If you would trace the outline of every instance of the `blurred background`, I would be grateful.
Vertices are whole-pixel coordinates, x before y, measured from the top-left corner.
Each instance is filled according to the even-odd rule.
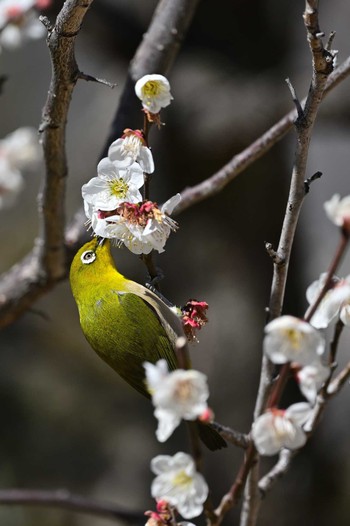
[[[63,283],[35,304],[33,308],[1,334],[0,388],[1,425],[0,432],[0,488],[62,488],[137,510],[152,509],[150,459],[160,453],[171,454],[188,448],[185,429],[178,429],[167,443],[160,445],[155,438],[156,423],[151,405],[127,385],[93,353],[81,332],[77,312],[68,283]],[[170,77],[174,102],[161,115],[166,125],[159,132],[153,128],[150,138],[156,167],[151,190],[153,199],[159,202],[208,177],[293,107],[284,79],[289,76],[300,98],[306,95],[312,71],[302,18],[304,2],[221,0],[220,4],[202,0]],[[193,297],[209,302],[209,320],[192,352],[193,364],[208,375],[213,409],[219,422],[245,432],[249,431],[259,378],[262,334],[273,269],[264,249],[264,240],[277,245],[293,161],[295,137],[293,132],[215,197],[201,203],[177,217],[180,227],[156,262],[164,272],[163,293],[178,305]],[[118,83],[115,89],[92,83],[78,82],[69,113],[67,146],[69,165],[66,214],[68,222],[81,205],[81,186],[93,176],[125,81],[128,65],[157,6],[154,0],[95,0],[77,40],[77,61],[82,72]],[[348,525],[350,512],[349,385],[332,401],[314,437],[293,463],[291,470],[264,501],[258,525],[294,526],[298,520],[309,526]],[[323,202],[336,193],[349,194],[350,93],[348,80],[335,90],[322,105],[310,149],[308,176],[319,170],[325,175],[314,183],[305,202],[294,250],[284,312],[301,316],[306,308],[305,287],[327,268],[338,240],[336,228],[324,217]],[[0,138],[22,125],[38,127],[50,80],[50,62],[44,39],[1,54],[1,74],[8,77],[0,98]],[[15,208],[0,212],[1,272],[6,270],[30,250],[38,230],[36,198],[44,170],[26,173],[26,186]],[[0,507],[1,526],[109,526],[116,522],[65,511],[20,507]],[[214,454],[205,452],[205,472],[216,503],[231,484],[242,458],[242,452],[230,447]],[[350,54],[349,30],[350,4],[339,0],[321,5],[320,20],[324,32],[337,31],[334,47],[339,49],[339,63]],[[119,270],[136,281],[145,282],[145,270],[138,258],[126,250],[114,250]],[[341,342],[339,362],[349,361],[349,339],[346,333]],[[53,20],[63,2],[57,0],[48,15]],[[340,275],[349,275],[349,256],[344,260]],[[142,112],[137,121],[128,123],[130,128],[142,127]],[[273,464],[275,459],[263,460],[263,471]],[[237,523],[238,514],[235,510],[226,518]],[[297,400],[297,393],[290,392],[290,400]]]

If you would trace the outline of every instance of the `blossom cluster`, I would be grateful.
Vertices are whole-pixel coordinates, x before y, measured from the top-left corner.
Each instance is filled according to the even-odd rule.
[[[308,402],[295,403],[285,410],[271,407],[255,420],[252,429],[252,438],[259,453],[263,455],[274,455],[284,448],[293,450],[302,447],[306,441],[305,425],[310,417],[318,395],[330,376],[331,372],[329,363],[325,364],[323,359],[326,347],[325,337],[321,330],[325,329],[335,320],[339,320],[346,326],[350,326],[350,276],[342,279],[323,272],[320,277],[309,286],[306,292],[306,296],[310,306],[317,305],[316,312],[310,311],[310,322],[286,315],[275,319],[266,326],[263,346],[265,355],[274,363],[278,365],[289,363],[297,381],[301,392]],[[335,195],[325,203],[325,210],[330,220],[341,229],[343,235],[348,239],[350,232],[350,196],[341,199],[339,195]]]
[[[327,273],[322,273],[308,288],[306,292],[306,297],[311,307],[315,302],[323,291],[323,296],[315,312],[312,316],[310,322],[312,326],[318,329],[326,329],[334,320],[340,320],[346,327],[350,327],[350,275],[344,278],[340,278],[334,275],[329,278]],[[350,233],[350,196],[346,196],[342,200],[339,195],[335,194],[331,199],[324,204],[325,211],[330,220],[341,229],[342,234],[348,238]]]
[[[285,315],[275,319],[265,327],[265,336],[263,344],[264,353],[274,364],[282,364],[291,363],[294,372],[301,391],[308,402],[295,403],[286,410],[271,407],[254,422],[252,430],[252,437],[259,453],[263,455],[273,455],[279,452],[281,448],[297,449],[304,445],[307,439],[303,426],[311,415],[312,406],[315,404],[318,393],[329,376],[330,368],[322,363],[322,359],[325,349],[325,341],[321,333],[308,322],[289,315]]]
[[[97,236],[115,239],[119,244],[124,245],[135,254],[148,254],[153,250],[164,252],[164,246],[171,232],[177,230],[177,223],[169,216],[180,201],[180,194],[175,195],[160,207],[154,202],[147,199],[143,200],[140,190],[144,183],[144,174],[152,174],[155,168],[152,153],[148,146],[143,130],[126,129],[121,137],[116,140],[110,145],[107,157],[102,159],[97,167],[97,175],[82,187],[85,212],[92,229]],[[142,102],[144,111],[158,114],[161,108],[167,106],[171,99],[169,83],[166,78],[160,75],[147,75],[137,82],[135,89]]]
[[[178,369],[169,373],[166,360],[160,360],[154,365],[148,362],[144,364],[146,375],[146,384],[155,408],[154,414],[158,420],[158,427],[156,433],[157,439],[161,442],[165,442],[183,419],[193,421],[197,419],[207,422],[212,418],[212,413],[207,404],[209,393],[206,376],[198,371]],[[152,470],[157,476],[152,485],[151,491],[153,497],[175,508],[186,519],[198,516],[203,511],[203,504],[208,494],[208,487],[202,475],[197,473],[193,460],[189,455],[181,452],[172,457],[161,455],[153,459],[151,466]],[[150,515],[148,526],[160,526],[165,522],[159,514]]]
[[[303,426],[311,415],[312,406],[316,403],[317,394],[330,374],[330,369],[321,362],[325,349],[325,341],[320,332],[307,322],[292,316],[286,315],[275,319],[266,326],[263,347],[265,355],[275,364],[282,364],[291,363],[296,376],[301,392],[308,402],[295,403],[286,410],[271,407],[254,422],[252,430],[252,437],[259,453],[263,455],[273,455],[279,452],[281,448],[297,449],[304,445],[307,439]]]
[[[51,0],[2,0],[0,3],[0,46],[12,50],[21,46],[29,40],[33,40],[39,39],[45,36],[46,30],[44,26],[39,20],[37,10],[42,10],[47,8],[51,5]]]
[[[12,206],[15,202],[17,197],[24,187],[24,180],[22,174],[25,169],[33,169],[37,167],[42,157],[42,151],[38,140],[37,131],[32,128],[24,127],[18,129],[10,134],[0,141],[0,210]]]

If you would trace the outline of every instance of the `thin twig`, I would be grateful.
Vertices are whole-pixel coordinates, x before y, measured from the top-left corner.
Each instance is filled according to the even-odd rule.
[[[350,377],[350,362],[347,363],[347,364],[342,370],[333,380],[329,385],[327,391],[327,395],[328,397],[332,397],[339,392],[342,387],[345,383]]]
[[[296,108],[298,117],[300,120],[304,117],[304,112],[300,102],[296,94],[295,88],[294,87],[291,82],[289,78],[287,78],[285,79],[292,96],[292,99]]]
[[[276,251],[274,249],[272,244],[268,242],[265,242],[265,248],[267,253],[272,260],[274,264],[279,265],[283,265],[284,261],[280,257]]]
[[[316,180],[322,177],[322,172],[318,171],[317,172],[312,175],[312,176],[308,178],[304,181],[304,185],[305,193],[308,193],[310,190],[311,184]]]
[[[233,484],[227,493],[223,497],[219,505],[215,511],[217,518],[215,522],[215,526],[220,525],[226,514],[232,507],[236,506],[240,499],[244,490],[247,479],[254,464],[257,460],[255,447],[253,442],[250,442],[243,462],[240,468]]]
[[[108,87],[112,89],[114,89],[117,85],[116,83],[112,83],[104,79],[98,78],[88,74],[86,74],[81,71],[79,71],[78,76],[79,79],[89,82],[89,81],[99,83]]]
[[[234,430],[230,427],[224,426],[215,421],[211,423],[211,427],[217,431],[226,441],[234,445],[244,449],[248,447],[250,442],[249,435],[244,434]]]
[[[144,513],[125,510],[109,503],[105,503],[80,496],[72,494],[66,490],[57,490],[49,491],[45,490],[7,489],[2,489],[0,492],[0,506],[28,505],[34,506],[60,508],[70,510],[76,512],[119,520],[129,523],[141,523],[144,518]]]
[[[339,319],[336,324],[334,330],[333,338],[330,344],[330,351],[328,360],[328,364],[330,368],[330,374],[324,385],[322,389],[321,393],[325,398],[328,394],[328,387],[332,379],[335,370],[337,366],[336,359],[340,338],[344,328],[343,322]]]
[[[258,486],[261,493],[262,498],[271,490],[273,486],[288,470],[290,466],[292,458],[293,458],[297,452],[285,449],[282,449],[279,455],[278,462],[274,466],[259,482]]]

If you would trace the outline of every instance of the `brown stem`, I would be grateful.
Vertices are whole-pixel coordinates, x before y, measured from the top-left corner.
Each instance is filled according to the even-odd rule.
[[[244,449],[247,449],[250,443],[250,440],[248,435],[238,432],[229,427],[221,425],[217,422],[211,422],[211,427],[217,431],[226,441],[234,445]]]
[[[281,367],[280,373],[276,382],[274,385],[269,398],[266,405],[266,409],[277,407],[286,384],[289,377],[290,371],[290,363],[288,362]]]
[[[339,392],[341,388],[349,378],[350,376],[350,362],[348,362],[344,368],[342,370],[333,380],[329,385],[327,390],[327,394],[328,398],[333,396]]]
[[[215,511],[217,518],[215,525],[219,525],[228,511],[237,504],[242,495],[245,485],[248,476],[253,464],[255,460],[255,454],[256,452],[254,444],[251,442],[246,452],[245,458],[239,470],[233,485],[231,487],[227,494],[225,494],[221,501],[219,506]]]
[[[262,497],[265,497],[267,493],[271,490],[274,484],[281,478],[285,475],[289,468],[293,458],[298,452],[284,449],[280,452],[278,461],[274,466],[259,482],[259,489]]]
[[[143,196],[144,200],[150,200],[150,188],[151,174],[144,173],[144,183]],[[152,124],[153,123],[148,120],[146,113],[145,112],[144,116],[143,135],[147,146],[149,146],[149,134]]]

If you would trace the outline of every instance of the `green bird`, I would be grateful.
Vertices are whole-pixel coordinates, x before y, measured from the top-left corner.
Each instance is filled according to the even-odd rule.
[[[70,273],[71,288],[78,308],[82,330],[87,340],[96,353],[116,371],[122,378],[143,395],[150,398],[145,382],[145,371],[143,365],[144,361],[155,363],[160,359],[165,359],[170,370],[176,369],[177,362],[174,350],[176,339],[184,334],[180,319],[153,291],[121,275],[116,268],[110,249],[110,241],[94,238],[79,249],[72,262]],[[209,449],[214,450],[226,447],[226,442],[211,426],[198,423],[199,436]]]

